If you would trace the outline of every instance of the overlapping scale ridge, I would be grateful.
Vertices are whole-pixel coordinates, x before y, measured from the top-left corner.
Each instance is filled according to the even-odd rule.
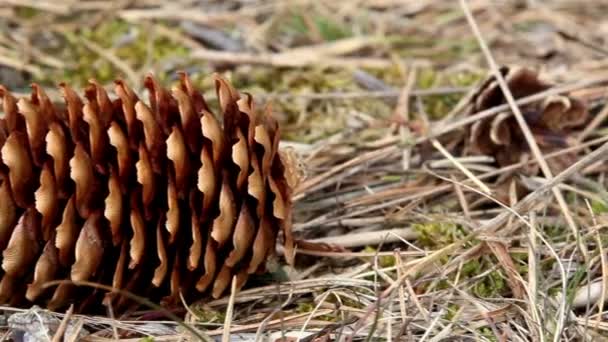
[[[584,99],[567,94],[546,97],[544,100],[521,105],[520,110],[536,141],[542,152],[547,154],[566,147],[573,143],[571,136],[573,131],[585,125],[589,121],[588,105]],[[515,118],[508,109],[494,116],[475,121],[468,130],[466,142],[467,150],[474,154],[482,154],[494,157],[498,165],[505,166],[531,159],[532,155],[525,138]],[[500,70],[514,98],[518,99],[544,91],[552,87],[552,84],[543,81],[537,72],[528,68],[516,67],[504,67]],[[493,75],[481,84],[471,98],[468,106],[467,115],[471,115],[508,103]],[[573,153],[566,153],[546,161],[554,173],[558,173],[572,164],[577,158]],[[523,171],[528,174],[535,175],[540,171],[539,166],[527,166]]]
[[[180,73],[178,83],[166,90],[150,75],[143,81],[150,97],[142,100],[123,80],[116,80],[112,95],[92,79],[81,95],[66,84],[59,85],[64,104],[53,104],[40,86],[33,85],[31,97],[18,99],[0,85],[0,97],[3,114],[0,119],[0,302],[26,306],[34,303],[56,309],[75,303],[80,310],[101,310],[103,304],[122,311],[136,304],[116,292],[105,293],[77,285],[79,281],[96,282],[159,300],[168,305],[178,302],[180,294],[191,298],[223,295],[234,278],[240,288],[250,274],[264,271],[265,260],[273,253],[276,240],[282,236],[287,261],[293,261],[294,242],[291,232],[291,195],[294,186],[290,161],[277,149],[281,130],[268,109],[258,110],[249,94],[240,94],[223,78],[214,74],[219,111],[216,115],[185,73]],[[72,280],[50,287],[44,285],[53,280]]]

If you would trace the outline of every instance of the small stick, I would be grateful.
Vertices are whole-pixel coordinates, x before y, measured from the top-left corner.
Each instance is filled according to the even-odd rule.
[[[597,315],[596,320],[595,329],[598,329],[599,325],[603,319],[601,314],[604,310],[604,306],[606,299],[608,287],[608,262],[601,237],[598,229],[596,232],[596,239],[600,256],[601,268],[601,284],[602,282],[600,298],[598,302],[598,312],[601,313]],[[594,225],[595,226],[599,225],[597,219],[588,200],[585,200],[585,203],[590,214]]]
[[[468,203],[461,186],[457,183],[455,178],[452,174],[450,177],[454,183],[454,189],[461,207],[464,217],[470,220],[471,220],[471,214]]]
[[[401,92],[398,99],[397,104],[394,110],[393,117],[394,122],[390,127],[389,132],[397,131],[397,133],[401,138],[405,143],[411,135],[409,128],[405,126],[409,121],[409,116],[410,94],[414,86],[417,76],[417,72],[415,64],[412,64],[408,73],[406,83]],[[404,171],[408,170],[410,166],[411,150],[411,146],[404,146],[402,152],[402,168]]]
[[[233,276],[231,283],[231,290],[229,299],[225,314],[225,317],[221,342],[230,342],[231,325],[233,317],[233,312],[236,293],[237,292],[236,287],[236,276]]]
[[[384,241],[386,243],[393,243],[401,241],[401,239],[412,240],[418,237],[418,233],[412,227],[408,227],[404,228],[397,228],[378,231],[372,231],[355,233],[351,233],[344,235],[307,240],[308,242],[321,244],[336,245],[345,248],[352,248],[370,245],[376,245]]]
[[[537,270],[538,262],[536,253],[538,249],[536,234],[537,236],[537,230],[536,213],[531,211],[530,216],[530,230],[528,236],[529,241],[528,252],[528,277],[529,297],[528,295],[530,310],[532,314],[533,322],[540,329],[536,333],[542,342],[544,342],[544,334],[542,330],[543,325],[539,314],[537,301],[538,293],[538,274]]]
[[[72,316],[74,308],[75,307],[72,303],[66,312],[65,315],[52,339],[52,342],[58,342],[62,341],[67,328],[69,322]]]

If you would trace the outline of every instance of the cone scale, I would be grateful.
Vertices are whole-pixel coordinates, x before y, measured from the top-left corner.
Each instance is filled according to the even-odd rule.
[[[96,282],[157,300],[167,305],[178,302],[180,294],[195,297],[223,295],[234,277],[238,287],[243,286],[249,275],[264,271],[265,260],[273,253],[276,240],[281,236],[288,262],[292,260],[294,245],[291,232],[291,195],[294,182],[289,163],[278,148],[280,133],[278,124],[268,111],[258,112],[249,94],[240,94],[224,79],[214,75],[220,115],[214,114],[199,91],[193,87],[187,75],[182,73],[179,82],[168,91],[149,75],[143,82],[149,93],[147,101],[140,99],[121,79],[114,83],[114,101],[96,81],[89,82],[82,97],[66,84],[60,84],[64,105],[53,104],[42,88],[33,84],[31,97],[16,99],[5,87],[0,87],[3,115],[0,119],[0,247],[1,254],[0,303],[30,306],[33,302],[55,310],[79,302],[82,310],[104,304],[121,311],[133,303],[115,292],[106,293],[79,286],[78,281]],[[71,280],[52,287],[45,287],[52,280]]]
[[[555,95],[547,97],[543,100],[521,105],[520,110],[536,141],[543,153],[550,153],[568,146],[570,141],[569,137],[574,129],[585,125],[589,118],[587,105],[585,101],[569,95]],[[498,165],[505,166],[531,159],[531,152],[517,121],[509,109],[493,116],[475,121],[469,128],[466,141],[467,148],[475,154],[481,154],[494,157]],[[518,99],[536,94],[549,89],[554,85],[542,81],[537,72],[530,69],[518,67],[510,68],[504,67],[500,70],[514,98]],[[495,77],[491,76],[481,84],[470,100],[469,107],[466,114],[472,115],[507,103]],[[550,166],[557,174],[576,160],[576,155],[570,154],[548,160]],[[526,173],[536,175],[539,171],[538,166],[527,168]]]

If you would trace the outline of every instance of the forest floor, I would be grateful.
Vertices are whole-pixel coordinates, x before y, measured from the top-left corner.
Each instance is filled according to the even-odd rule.
[[[297,151],[306,177],[294,196],[296,238],[318,243],[300,246],[294,266],[279,258],[270,261],[271,273],[252,280],[243,290],[219,299],[185,303],[188,312],[183,322],[143,320],[135,316],[109,318],[72,314],[71,323],[91,333],[82,340],[169,341],[194,340],[184,323],[211,340],[319,341],[342,340],[430,341],[449,340],[512,341],[576,341],[608,338],[607,308],[603,303],[608,294],[608,194],[607,190],[608,118],[608,1],[586,0],[509,1],[383,0],[178,0],[74,1],[0,0],[0,82],[16,93],[28,93],[32,81],[51,89],[63,81],[80,90],[91,77],[108,86],[119,75],[143,95],[143,77],[151,71],[166,86],[177,80],[177,71],[185,70],[209,98],[215,98],[212,73],[219,72],[262,105],[270,103],[282,126],[282,146]],[[517,106],[493,86],[498,98],[481,107],[475,100],[483,96],[483,81],[498,71],[495,66],[524,67],[535,71],[547,85],[535,96],[524,89],[526,84],[510,84]],[[556,101],[567,107],[582,102],[589,114],[557,119],[530,119]],[[62,319],[66,314],[35,309],[34,315]],[[3,307],[6,315],[33,310]],[[59,92],[48,91],[53,98],[60,99]],[[566,156],[567,164],[552,163]]]

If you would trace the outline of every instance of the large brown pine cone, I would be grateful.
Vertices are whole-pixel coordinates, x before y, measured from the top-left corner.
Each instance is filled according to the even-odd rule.
[[[116,97],[113,101],[98,83],[92,80],[84,92],[84,100],[66,84],[60,85],[66,106],[54,105],[39,86],[33,84],[31,98],[16,99],[4,87],[0,87],[4,115],[0,120],[0,239],[2,277],[0,283],[0,302],[21,305],[36,302],[53,309],[72,303],[93,304],[100,300],[116,309],[126,306],[127,300],[115,292],[104,293],[66,283],[48,289],[43,285],[50,280],[92,281],[127,290],[146,297],[162,298],[165,304],[175,303],[181,293],[190,298],[208,293],[215,297],[222,296],[235,276],[237,287],[241,287],[250,274],[263,271],[267,257],[274,252],[275,242],[281,232],[288,262],[293,258],[294,244],[291,233],[291,193],[296,177],[278,149],[279,127],[268,111],[258,113],[249,94],[241,95],[222,78],[214,76],[221,117],[216,117],[185,74],[181,74],[180,82],[169,91],[163,88],[149,75],[144,81],[150,95],[148,104],[138,98],[132,89],[119,80],[114,83]]]
[[[588,115],[586,104],[579,99],[569,96],[549,96],[544,100],[520,106],[521,111],[543,153],[547,153],[567,147],[569,143],[569,136],[574,128],[579,127],[587,121]],[[493,156],[501,167],[529,159],[531,152],[520,128],[514,116],[508,109],[503,112],[489,118],[477,121],[471,126],[468,136],[467,145],[473,153],[483,154]],[[517,99],[545,91],[553,86],[540,80],[536,72],[523,68],[502,68],[501,71],[514,98]],[[477,92],[473,97],[469,109],[469,115],[506,103],[505,98],[495,78],[491,77],[482,84]],[[557,172],[572,163],[572,155],[565,155],[550,160],[550,166]],[[539,168],[529,168],[529,172],[536,173]]]

